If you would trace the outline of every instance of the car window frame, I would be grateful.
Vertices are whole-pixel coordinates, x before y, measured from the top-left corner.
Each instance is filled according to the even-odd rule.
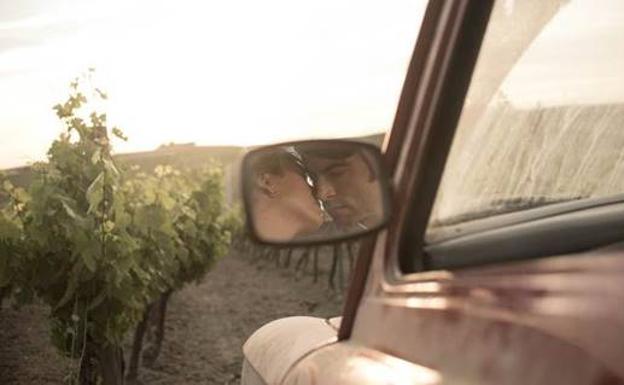
[[[426,270],[425,235],[430,216],[470,84],[495,1],[483,2],[443,2],[439,23],[438,42],[428,54],[427,64],[433,69],[421,79],[421,100],[415,99],[411,119],[411,138],[400,141],[410,144],[403,146],[403,158],[397,160],[397,166],[401,168],[400,161],[404,162],[405,171],[400,180],[394,181],[403,185],[396,190],[404,192],[398,199],[407,205],[406,209],[398,213],[399,219],[395,229],[390,229],[385,262],[387,284],[400,284],[422,279],[417,273]]]
[[[410,261],[416,261],[413,250],[423,251],[425,231],[438,187],[481,45],[495,0],[429,0],[418,37],[407,72],[392,128],[382,148],[387,169],[393,174],[394,196],[394,208],[388,228],[379,234],[363,239],[361,247],[343,309],[343,317],[338,334],[339,341],[350,338],[359,305],[369,280],[369,274],[377,241],[383,239],[385,279],[383,284],[393,286],[408,283],[414,279],[428,279],[420,274],[403,274],[408,270],[412,270],[418,266],[409,266]]]
[[[624,236],[624,194],[618,195],[549,205],[533,209],[490,217],[458,226],[463,234],[426,245],[424,258],[425,270],[453,270],[493,264],[506,264],[513,262],[575,253],[621,242]]]

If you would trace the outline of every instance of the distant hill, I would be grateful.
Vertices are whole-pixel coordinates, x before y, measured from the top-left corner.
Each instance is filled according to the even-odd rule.
[[[381,148],[385,139],[386,135],[386,133],[380,133],[376,134],[371,135],[352,138],[348,138],[350,139],[367,143],[369,143]]]
[[[244,147],[228,146],[205,146],[183,145],[167,145],[153,151],[117,154],[113,157],[122,164],[135,165],[146,171],[152,171],[156,166],[160,165],[167,164],[181,168],[189,167],[193,168],[211,161],[216,161],[224,166],[232,163],[242,156],[245,151]],[[22,167],[2,170],[16,186],[25,186],[29,184],[32,178],[31,166],[24,166]]]
[[[22,167],[0,170],[14,185],[21,186],[23,187],[29,185],[32,178],[32,171],[30,166],[24,166]]]
[[[186,144],[182,145],[172,145],[162,146],[156,150],[152,151],[119,154],[114,157],[122,163],[133,165],[137,165],[146,171],[152,171],[156,166],[166,164],[181,168],[192,168],[197,167],[210,161],[216,161],[224,166],[235,162],[245,151],[244,147],[230,146],[196,146],[192,144]]]

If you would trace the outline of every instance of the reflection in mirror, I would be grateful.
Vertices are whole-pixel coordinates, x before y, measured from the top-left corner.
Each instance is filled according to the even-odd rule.
[[[267,147],[249,153],[244,162],[243,179],[248,221],[257,238],[266,243],[294,243],[323,242],[351,237],[377,229],[386,221],[389,211],[388,181],[381,169],[380,152],[376,147],[356,142],[326,140],[301,142]]]
[[[312,233],[319,229],[323,222],[322,210],[318,202],[313,196],[312,187],[301,162],[293,153],[281,148],[276,148],[268,151],[258,153],[248,162],[250,183],[249,196],[251,216],[259,237],[266,240],[282,241]]]

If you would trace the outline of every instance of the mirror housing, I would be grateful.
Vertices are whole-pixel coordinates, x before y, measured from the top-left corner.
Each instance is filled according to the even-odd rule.
[[[247,153],[242,162],[242,191],[249,232],[258,243],[287,246],[320,244],[346,240],[375,232],[387,224],[391,210],[391,196],[390,181],[384,168],[380,150],[374,145],[359,142],[342,140],[313,140],[285,143],[258,148]]]

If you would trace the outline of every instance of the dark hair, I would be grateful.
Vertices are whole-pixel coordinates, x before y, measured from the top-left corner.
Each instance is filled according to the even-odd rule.
[[[283,176],[286,170],[295,172],[305,179],[307,174],[300,160],[281,147],[273,147],[258,152],[251,157],[249,161],[249,173],[247,177],[253,180],[258,176],[265,174],[269,174]],[[254,187],[263,193],[270,196],[271,192],[266,188],[258,184],[254,183]]]
[[[342,142],[330,143],[332,142],[321,142],[317,143],[306,143],[303,145],[297,147],[297,150],[301,155],[305,164],[307,159],[311,157],[324,158],[334,160],[339,160],[351,157],[356,154],[360,156],[368,168],[370,181],[377,179],[377,173],[373,163],[362,148],[356,145],[346,145]]]
[[[334,143],[326,142],[321,142],[317,143],[306,143],[300,146],[297,146],[297,150],[305,160],[306,157],[318,157],[334,159],[343,159],[351,156],[360,151],[359,147],[355,146],[344,145],[344,143],[338,142]]]

